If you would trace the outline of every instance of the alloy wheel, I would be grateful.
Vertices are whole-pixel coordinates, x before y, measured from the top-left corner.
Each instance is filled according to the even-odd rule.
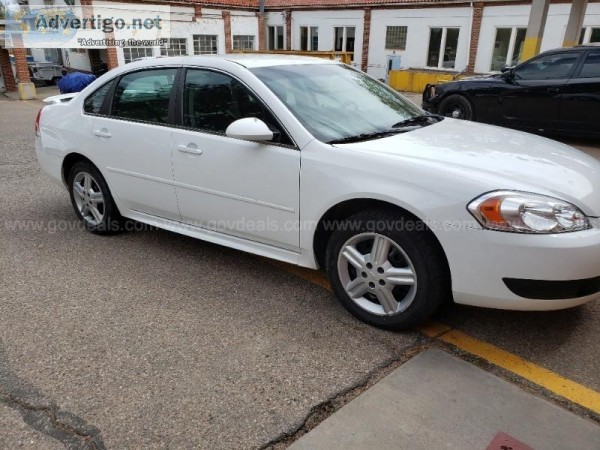
[[[97,226],[103,223],[105,211],[105,199],[97,181],[88,172],[78,172],[74,179],[72,188],[76,205],[81,215],[87,223],[93,226]]]
[[[361,308],[373,314],[384,316],[396,315],[405,311],[414,301],[417,289],[417,276],[412,262],[406,253],[396,242],[384,235],[376,233],[362,233],[351,238],[342,247],[338,257],[338,273],[341,284],[349,297]]]

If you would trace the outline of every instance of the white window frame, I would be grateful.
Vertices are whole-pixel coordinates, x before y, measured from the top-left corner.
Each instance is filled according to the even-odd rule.
[[[429,41],[427,46],[426,55],[426,64],[428,63],[429,55],[429,50],[431,38],[431,29],[442,28],[442,35],[440,43],[439,51],[438,62],[437,66],[426,66],[427,68],[431,68],[445,70],[456,70],[456,60],[453,68],[446,68],[443,66],[444,60],[446,43],[447,39],[447,31],[450,29],[459,29],[459,38],[457,44],[457,55],[458,55],[460,36],[461,26],[430,26]]]
[[[299,36],[300,50],[302,50],[302,29],[305,28],[307,29],[307,47],[306,51],[318,51],[318,49],[319,27],[310,25],[301,25],[299,28]],[[312,41],[314,37],[318,38],[317,39],[317,48],[315,49],[312,48]],[[312,32],[316,29],[315,37]]]
[[[591,36],[593,29],[600,29],[600,25],[590,25],[592,26],[587,26],[581,27],[584,29],[582,45],[589,44],[591,39]]]
[[[183,56],[188,55],[188,44],[186,38],[180,38],[170,37],[160,48],[160,54],[163,56]],[[177,50],[180,52],[183,50],[183,53],[179,53],[173,55],[169,55],[169,50],[173,50],[170,45],[175,42],[172,41],[176,41]]]
[[[124,61],[126,64],[135,60],[139,58],[143,58],[154,57],[154,47],[124,47],[123,50],[123,55]],[[134,57],[130,57],[128,58],[126,54],[126,50],[130,50],[131,51],[135,50],[138,54]],[[139,56],[139,51],[141,50],[144,49],[145,56]],[[150,51],[150,55],[147,54],[149,49]]]
[[[267,28],[267,39],[268,37],[267,48],[270,50],[281,50],[285,49],[286,44],[285,39],[286,41],[286,36],[285,31],[283,25],[268,25]],[[279,31],[280,29],[282,34],[283,39],[282,40],[282,44],[281,49],[278,45],[278,41]],[[271,29],[273,29],[273,35],[271,35]],[[273,38],[274,42],[270,42]]]
[[[386,27],[385,40],[384,44],[385,50],[396,51],[405,51],[406,49],[408,33],[408,26],[406,25],[387,25]],[[388,33],[390,28],[403,28],[406,30],[404,34],[404,40],[403,45],[400,45],[399,48],[388,47]]]
[[[218,35],[212,34],[194,34],[192,37],[192,46],[193,54],[195,55],[218,54],[219,50]],[[210,51],[203,51],[200,41],[200,38],[210,38]],[[215,45],[215,51],[213,51],[213,40]],[[206,45],[203,47],[206,48]]]
[[[232,35],[232,49],[235,50],[255,50],[256,40],[256,36],[254,35],[244,34],[240,34],[238,35]],[[240,38],[244,38],[243,41],[247,38],[251,38],[252,45],[251,48],[242,48],[240,47],[236,48],[235,45],[236,38],[239,42]]]
[[[494,38],[492,42],[492,46],[496,41],[497,37],[498,29],[511,29],[511,33],[509,41],[509,45],[507,55],[505,62],[505,65],[509,65],[512,63],[515,51],[515,47],[517,35],[519,29],[527,29],[527,26],[496,26],[495,31]],[[493,62],[494,47],[492,48],[492,52],[490,56],[490,61],[488,65],[490,72],[496,72],[491,69]]]
[[[335,38],[335,32],[336,28],[341,28],[343,29],[342,38],[342,52],[346,52],[347,50],[347,32],[348,28],[352,28],[354,29],[355,37],[354,35],[355,43],[355,47],[357,42],[356,39],[357,27],[353,25],[350,25],[346,26],[334,26],[334,40]],[[334,49],[335,47],[335,41],[334,43]],[[353,51],[355,52],[357,50],[356,49]]]

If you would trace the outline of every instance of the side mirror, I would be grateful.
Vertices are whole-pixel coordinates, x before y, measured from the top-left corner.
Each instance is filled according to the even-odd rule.
[[[505,73],[511,70],[511,66],[509,66],[505,64],[505,65],[502,66],[500,70],[501,73]]]
[[[235,121],[228,126],[225,133],[228,137],[245,140],[258,142],[261,141],[271,141],[274,137],[273,133],[264,122],[257,118],[251,117],[247,118],[243,118]]]

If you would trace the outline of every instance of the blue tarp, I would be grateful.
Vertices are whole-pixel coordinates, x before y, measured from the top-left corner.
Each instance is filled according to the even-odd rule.
[[[94,81],[96,78],[95,76],[90,74],[78,72],[74,72],[66,75],[59,80],[58,85],[61,94],[74,93],[79,92]]]

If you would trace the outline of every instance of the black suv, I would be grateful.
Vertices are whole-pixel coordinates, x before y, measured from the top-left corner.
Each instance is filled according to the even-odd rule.
[[[504,68],[502,73],[486,76],[465,78],[460,80],[434,85],[427,85],[423,94],[423,108],[430,112],[450,117],[471,120],[537,132],[543,132],[600,138],[600,46],[591,44],[577,47],[547,51],[513,68]]]

